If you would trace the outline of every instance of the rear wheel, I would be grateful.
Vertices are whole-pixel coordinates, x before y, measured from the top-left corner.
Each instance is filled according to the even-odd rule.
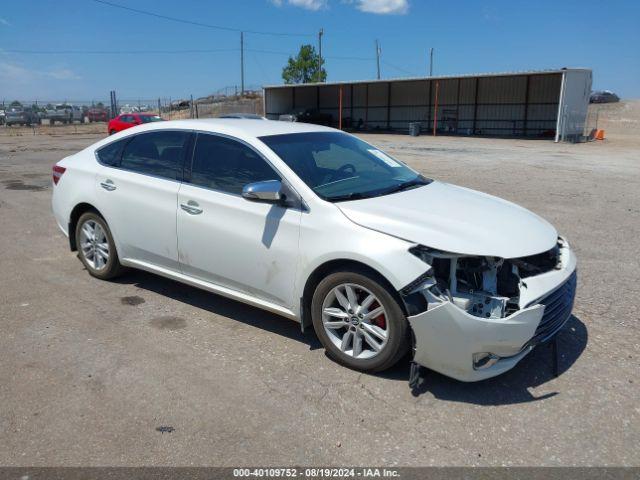
[[[86,212],[79,218],[76,228],[76,243],[81,261],[92,276],[105,280],[114,278],[121,274],[124,270],[119,261],[113,238],[106,222],[100,215],[95,212]]]
[[[320,282],[315,291],[312,301],[312,318],[315,331],[330,357],[342,364],[361,371],[380,371],[392,367],[408,350],[408,323],[403,311],[383,280],[365,271],[343,271],[332,273]]]

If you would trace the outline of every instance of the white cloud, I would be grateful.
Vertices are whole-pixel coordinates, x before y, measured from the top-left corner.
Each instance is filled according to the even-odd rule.
[[[57,68],[46,70],[41,70],[29,69],[12,63],[4,62],[0,62],[0,77],[10,81],[21,83],[28,83],[40,79],[47,78],[57,80],[81,80],[80,76],[71,70],[66,68]]]
[[[316,11],[327,7],[328,0],[271,0],[272,3],[280,8],[284,3],[294,6],[309,10]]]
[[[407,14],[409,7],[408,0],[355,0],[356,8],[364,12],[378,14]]]
[[[7,26],[11,26],[11,24],[5,19],[1,17],[0,18],[0,25]]]
[[[353,5],[359,10],[363,12],[383,15],[394,14],[400,15],[408,13],[409,7],[409,0],[341,0],[342,4]],[[329,0],[270,0],[271,3],[279,7],[289,5],[298,7],[313,11],[316,11],[328,8],[329,4]]]
[[[0,77],[9,80],[19,82],[24,82],[32,80],[34,76],[33,72],[20,66],[4,62],[0,62]]]
[[[43,75],[58,80],[78,80],[82,78],[70,69],[62,68],[58,69],[51,70],[49,71],[43,72]]]

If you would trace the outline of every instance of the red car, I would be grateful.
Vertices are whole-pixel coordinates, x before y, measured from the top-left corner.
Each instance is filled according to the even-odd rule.
[[[109,136],[115,133],[141,124],[164,120],[159,116],[152,113],[124,113],[109,121],[108,128]]]
[[[102,108],[91,108],[87,110],[85,115],[91,123],[96,122],[104,122],[108,121],[108,113],[106,109]]]

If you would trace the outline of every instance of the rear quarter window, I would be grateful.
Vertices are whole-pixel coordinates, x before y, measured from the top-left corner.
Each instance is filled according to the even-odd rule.
[[[108,166],[119,166],[121,157],[122,147],[124,146],[125,140],[118,140],[120,141],[113,142],[101,148],[96,151],[96,156],[101,164]]]

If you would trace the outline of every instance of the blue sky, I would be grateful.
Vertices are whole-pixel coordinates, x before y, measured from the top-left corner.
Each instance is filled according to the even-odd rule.
[[[317,30],[325,28],[323,47],[329,80],[375,79],[375,38],[379,39],[382,50],[382,78],[389,78],[427,74],[429,47],[435,48],[434,75],[571,67],[586,67],[594,69],[594,89],[612,89],[627,98],[640,98],[640,1],[543,0],[531,1],[499,0],[492,1],[358,0],[179,0],[108,0],[114,3],[183,19],[237,29],[294,34],[301,33],[309,36],[245,35],[245,61],[246,85],[281,84],[281,70],[289,53],[294,53],[301,43],[317,43]],[[173,22],[105,5],[94,0],[4,0],[0,9],[0,99],[80,100],[108,99],[109,90],[116,89],[120,99],[202,96],[240,83],[239,33]],[[70,51],[156,50],[164,53],[108,54],[75,54]],[[167,50],[222,50],[218,51],[174,54]],[[51,51],[68,53],[26,54],[14,50]]]

